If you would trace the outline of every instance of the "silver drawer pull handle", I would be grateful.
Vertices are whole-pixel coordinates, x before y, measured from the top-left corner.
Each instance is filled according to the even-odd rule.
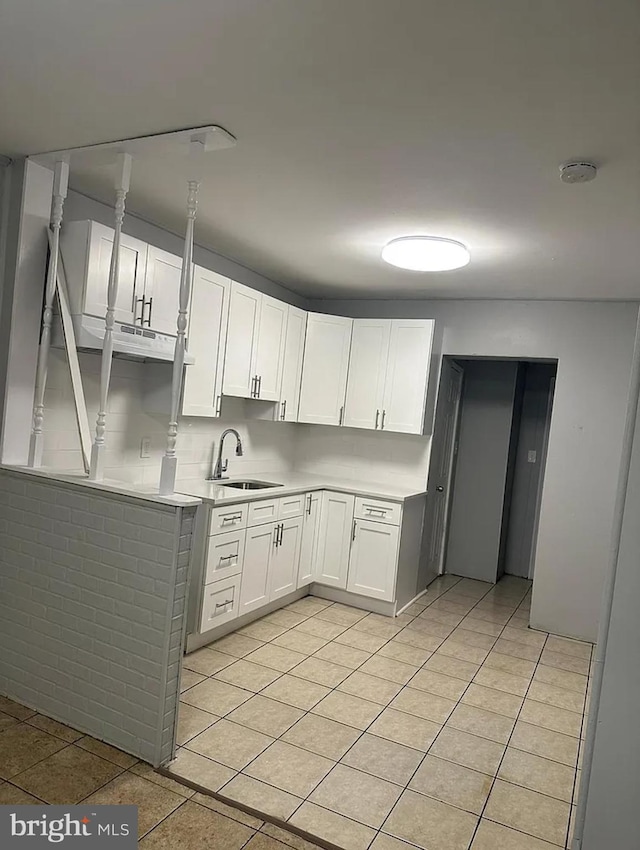
[[[236,559],[237,558],[237,554],[232,554],[230,555],[224,556],[220,556],[219,560],[220,562],[230,560]]]
[[[374,513],[384,515],[382,516],[386,515],[387,511],[386,509],[370,508],[366,508],[367,513]]]
[[[222,522],[229,522],[239,520],[243,519],[242,518],[242,514],[237,514],[235,515],[230,515],[222,517]]]
[[[233,604],[233,600],[227,600],[227,601],[220,603],[216,603],[215,607],[217,611],[217,609],[225,607],[229,605]]]

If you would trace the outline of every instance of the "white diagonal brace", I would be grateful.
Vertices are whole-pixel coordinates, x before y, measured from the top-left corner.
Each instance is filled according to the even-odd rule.
[[[28,467],[38,467],[42,466],[43,442],[44,402],[47,378],[53,311],[53,303],[57,282],[60,226],[62,222],[64,201],[67,195],[69,166],[66,160],[58,160],[55,164],[50,225],[51,239],[45,291],[41,336],[38,354],[32,430],[30,440],[28,460]]]

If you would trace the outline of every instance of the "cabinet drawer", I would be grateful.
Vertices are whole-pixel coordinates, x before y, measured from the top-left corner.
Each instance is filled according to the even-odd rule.
[[[205,584],[227,578],[242,572],[246,534],[246,529],[241,529],[211,536],[208,541],[206,563]]]
[[[354,514],[357,519],[372,520],[400,526],[401,510],[401,504],[374,499],[369,499],[362,497],[357,497],[355,501],[355,510]]]
[[[236,575],[226,580],[217,581],[205,586],[203,599],[200,631],[205,632],[229,621],[238,616],[238,610],[240,587],[240,576]]]
[[[285,519],[300,516],[303,514],[307,500],[307,494],[304,493],[295,495],[281,497],[279,500],[279,510],[278,519]]]
[[[278,520],[279,499],[272,499],[253,502],[248,503],[248,526],[251,527]]]
[[[234,529],[247,528],[247,504],[235,504],[235,505],[213,508],[211,512],[211,517],[209,527],[209,536]]]

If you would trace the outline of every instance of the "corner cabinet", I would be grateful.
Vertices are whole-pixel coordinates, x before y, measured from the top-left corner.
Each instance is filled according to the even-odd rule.
[[[342,424],[343,417],[353,322],[350,318],[313,313],[309,313],[307,319],[307,331],[303,363],[298,418],[298,422],[337,425]]]
[[[221,401],[229,306],[230,281],[214,272],[195,266],[193,277],[190,312],[187,334],[187,351],[195,357],[195,363],[185,369],[182,404],[182,416],[217,417],[221,412]]]
[[[287,317],[287,307],[285,303],[236,282],[232,282],[229,313],[223,391],[225,395],[279,402],[280,397]]]

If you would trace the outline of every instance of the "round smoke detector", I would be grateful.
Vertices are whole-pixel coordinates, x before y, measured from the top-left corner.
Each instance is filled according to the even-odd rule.
[[[587,162],[572,162],[564,165],[560,166],[560,177],[563,182],[571,184],[588,182],[594,180],[597,175],[597,168],[594,164]]]

